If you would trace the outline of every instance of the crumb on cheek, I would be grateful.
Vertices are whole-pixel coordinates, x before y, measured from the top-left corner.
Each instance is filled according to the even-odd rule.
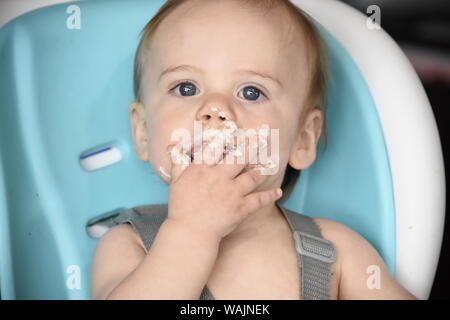
[[[159,168],[159,170],[164,177],[168,180],[170,181],[171,179],[171,175],[168,173],[167,172],[161,165]]]

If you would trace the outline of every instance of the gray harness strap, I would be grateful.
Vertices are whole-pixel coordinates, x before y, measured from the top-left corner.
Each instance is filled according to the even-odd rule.
[[[115,224],[130,223],[135,231],[140,236],[145,247],[148,252],[156,236],[161,225],[167,217],[167,204],[152,204],[154,205],[141,206],[135,207],[122,212],[117,216],[113,220]]]
[[[292,211],[279,206],[285,215],[293,231],[293,235],[298,253],[301,270],[301,297],[305,300],[330,300],[330,269],[331,265],[335,260],[335,250],[331,242],[323,238],[319,228],[312,218]]]
[[[301,298],[305,300],[326,300],[330,299],[330,266],[335,260],[335,251],[331,242],[322,238],[320,230],[312,218],[297,213],[288,209],[282,207],[277,203],[278,206],[285,216],[291,228],[296,245],[301,272],[300,286],[301,290]],[[116,225],[124,223],[130,223],[134,229],[140,236],[148,253],[152,244],[161,225],[167,217],[168,209],[167,204],[153,204],[155,205],[139,206],[122,212],[117,216],[113,220]],[[200,300],[213,300],[214,298],[206,285],[200,296]]]

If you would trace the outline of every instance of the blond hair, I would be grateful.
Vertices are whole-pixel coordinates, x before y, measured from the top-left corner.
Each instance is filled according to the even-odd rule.
[[[233,0],[242,5],[248,7],[266,12],[270,12],[270,10],[279,8],[283,9],[304,33],[308,49],[307,59],[311,67],[311,82],[305,104],[300,116],[300,125],[303,126],[307,115],[315,108],[320,109],[324,115],[324,120],[323,129],[321,137],[325,139],[325,146],[327,142],[326,109],[327,103],[328,69],[328,59],[326,48],[318,30],[312,22],[311,17],[288,0]],[[134,72],[134,91],[135,101],[142,102],[142,87],[141,85],[147,56],[150,49],[150,44],[158,27],[163,20],[178,7],[191,0],[167,0],[149,22],[145,25],[140,34],[140,41],[135,55]],[[289,196],[301,172],[293,168],[288,164],[281,187],[283,191],[283,196],[282,201]]]

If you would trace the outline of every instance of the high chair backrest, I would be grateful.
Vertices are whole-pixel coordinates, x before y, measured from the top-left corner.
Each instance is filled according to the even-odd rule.
[[[104,230],[88,228],[88,224],[101,227],[101,222],[125,209],[140,205],[167,202],[167,185],[160,180],[148,164],[137,160],[133,147],[127,105],[133,100],[132,83],[134,55],[142,28],[165,1],[126,0],[90,0],[57,5],[35,10],[12,21],[0,29],[0,275],[1,295],[2,299],[90,299],[90,269],[93,253],[98,241],[87,234],[101,234]],[[325,152],[319,152],[316,162],[302,173],[293,193],[286,203],[286,207],[308,215],[326,217],[345,224],[362,234],[380,253],[392,274],[417,296],[424,298],[428,295],[434,275],[442,233],[443,205],[439,141],[426,97],[415,74],[393,42],[382,30],[378,30],[380,42],[390,43],[387,57],[380,47],[381,56],[393,60],[402,71],[394,74],[367,73],[337,30],[357,35],[354,40],[364,42],[353,25],[364,20],[363,16],[343,4],[332,1],[293,1],[315,18],[330,52],[332,77],[328,109],[329,143]],[[422,125],[428,130],[418,143],[425,152],[420,160],[407,159],[423,170],[425,161],[437,168],[432,172],[414,172],[413,178],[405,175],[399,163],[397,148],[404,152],[403,142],[412,150],[411,139],[417,137],[418,133],[403,128],[411,103],[416,113],[413,117],[418,131]],[[411,209],[404,199],[411,195],[409,183],[424,182],[436,194],[410,200],[420,208],[429,207],[433,218]],[[392,79],[402,84],[398,96],[390,104],[405,112],[392,118],[380,96],[394,89],[382,87]],[[405,253],[405,241],[414,241],[426,249],[413,254]],[[401,144],[390,129],[395,125],[409,134],[401,134]],[[413,258],[424,260],[419,268],[402,262]],[[385,65],[387,61],[374,61],[372,66]],[[419,280],[407,279],[412,272]],[[368,44],[366,53],[375,49]],[[426,237],[434,231],[435,238]],[[380,116],[381,104],[385,113]]]

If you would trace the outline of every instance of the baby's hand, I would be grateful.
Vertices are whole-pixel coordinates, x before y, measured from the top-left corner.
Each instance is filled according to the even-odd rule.
[[[228,153],[223,157],[222,153],[212,163],[192,163],[186,168],[184,163],[173,163],[171,171],[172,179],[169,188],[168,219],[179,222],[197,232],[203,233],[207,236],[221,239],[230,233],[251,213],[281,198],[281,192],[277,194],[278,188],[257,192],[251,192],[267,179],[268,175],[261,174],[259,169],[253,169],[245,172],[244,168],[248,168],[249,162],[255,163],[255,158],[250,159],[246,151],[245,163],[240,164],[234,154]],[[208,157],[208,150],[204,150],[203,155]]]

